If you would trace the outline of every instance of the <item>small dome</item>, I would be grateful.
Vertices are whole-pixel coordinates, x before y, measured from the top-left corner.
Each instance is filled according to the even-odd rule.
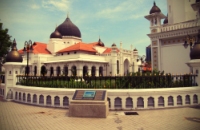
[[[167,16],[163,22],[163,24],[168,24],[168,14]]]
[[[10,51],[6,57],[6,62],[22,62],[23,61],[22,57],[17,50],[16,46],[16,42],[15,39],[14,39],[11,51]]]
[[[102,42],[100,38],[99,37],[98,45],[104,47],[104,43]]]
[[[193,59],[200,59],[200,29],[198,33],[198,38],[196,43],[190,53],[190,58]]]
[[[150,14],[158,12],[158,13],[161,12],[160,8],[156,6],[156,5],[155,1],[154,4],[149,13]]]
[[[114,43],[113,42],[112,47],[116,47],[116,44]]]
[[[57,27],[57,31],[63,36],[73,36],[81,38],[81,33],[78,27],[72,23],[70,19],[67,17],[65,21]]]
[[[136,48],[132,51],[138,51]]]
[[[56,29],[52,34],[51,32],[50,38],[62,38],[62,36]]]

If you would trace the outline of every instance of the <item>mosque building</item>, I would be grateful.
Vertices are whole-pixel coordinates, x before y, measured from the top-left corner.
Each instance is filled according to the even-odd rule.
[[[16,47],[16,42],[14,41],[11,51],[6,58],[6,62],[21,64],[20,71],[17,73],[23,74],[28,73],[34,75],[41,75],[41,72],[45,70],[48,75],[65,75],[72,76],[70,75],[84,76],[88,75],[95,76],[105,76],[126,75],[130,72],[137,72],[141,64],[138,60],[138,51],[131,46],[130,50],[123,49],[121,42],[118,47],[114,42],[111,47],[107,47],[100,38],[96,42],[87,43],[83,42],[81,36],[81,32],[77,26],[72,22],[68,16],[63,23],[56,27],[54,31],[50,34],[50,38],[48,43],[35,42],[29,46],[30,50],[26,50],[27,47],[18,51]],[[144,16],[150,23],[150,34],[148,34],[151,41],[151,70],[156,69],[170,73],[188,73],[194,70],[186,64],[190,59],[189,55],[190,51],[189,47],[184,46],[185,38],[188,34],[192,37],[196,36],[200,27],[200,0],[168,0],[168,14],[165,16],[155,2],[150,10],[149,15]],[[160,21],[165,18],[163,25]],[[29,66],[27,67],[27,62]],[[18,54],[13,53],[20,53]]]
[[[56,27],[55,31],[53,31],[50,35],[49,43],[34,42],[34,43],[28,46],[28,44],[25,45],[25,48],[18,51],[22,56],[22,58],[17,58],[16,55],[11,55],[11,52],[7,57],[6,62],[22,62],[23,65],[21,66],[20,73],[23,74],[28,73],[34,75],[40,75],[43,70],[47,70],[47,75],[65,75],[72,76],[70,75],[84,76],[88,75],[97,76],[106,76],[110,75],[114,76],[119,75],[126,75],[130,72],[138,72],[138,63],[137,59],[138,57],[138,53],[137,49],[133,49],[131,46],[131,50],[126,50],[122,48],[122,42],[118,48],[114,42],[111,47],[106,47],[104,43],[100,39],[95,42],[87,43],[83,42],[81,36],[81,32],[77,26],[72,22],[68,16],[63,23]],[[16,51],[16,41],[14,41],[12,51]],[[29,58],[27,62],[27,54],[28,52]],[[28,62],[29,66],[27,68],[27,63]],[[29,49],[27,51],[27,46]]]

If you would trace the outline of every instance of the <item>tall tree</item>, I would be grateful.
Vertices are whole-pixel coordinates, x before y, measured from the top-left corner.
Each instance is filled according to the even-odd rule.
[[[0,23],[0,72],[2,72],[2,66],[5,62],[5,58],[9,51],[12,44],[10,37],[11,39],[11,37],[8,33],[8,29],[3,29],[3,25],[4,24]]]

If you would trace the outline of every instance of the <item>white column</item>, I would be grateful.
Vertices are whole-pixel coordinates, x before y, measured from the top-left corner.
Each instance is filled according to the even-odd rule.
[[[168,97],[166,96],[164,96],[164,107],[168,107]]]
[[[133,109],[136,109],[137,107],[137,97],[133,97]]]
[[[63,107],[63,97],[65,96],[59,96],[60,102],[60,106]]]
[[[39,102],[40,94],[36,95],[37,97],[37,103],[39,106]]]
[[[182,105],[185,106],[186,104],[186,95],[181,95],[182,97]]]
[[[154,98],[154,107],[157,108],[158,108],[158,97],[156,95]]]
[[[197,94],[197,98],[198,102],[196,103],[200,104],[200,94]]]
[[[122,97],[121,101],[122,99],[122,109],[126,109],[126,98],[124,97]]]
[[[44,97],[44,104],[46,107],[46,103],[47,95],[43,95]]]
[[[68,69],[68,76],[71,76],[72,75],[71,70],[72,65],[71,67],[69,64]]]
[[[30,93],[31,102],[29,103],[33,104],[33,95],[35,94]]]
[[[190,94],[190,104],[193,105],[193,96],[194,95]]]
[[[175,95],[173,95],[174,106],[177,106],[177,96]]]
[[[114,97],[110,97],[111,108],[109,109],[113,109],[111,110],[115,109],[114,104],[115,99],[114,101],[115,98]]]
[[[51,106],[54,106],[54,102],[55,96],[53,95],[51,95]]]
[[[91,66],[88,66],[88,75],[91,76]]]
[[[95,76],[99,77],[99,68],[97,66],[96,69]]]
[[[144,106],[145,109],[148,108],[148,99],[146,98],[149,98],[145,96],[144,98],[143,96]]]

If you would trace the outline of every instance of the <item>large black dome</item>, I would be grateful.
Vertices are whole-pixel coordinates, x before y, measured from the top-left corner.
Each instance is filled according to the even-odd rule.
[[[17,50],[16,46],[16,42],[15,39],[14,39],[11,51],[10,51],[6,57],[6,62],[22,62],[23,61],[22,57]]]
[[[160,8],[156,6],[156,5],[155,1],[154,4],[149,13],[150,14],[158,12],[158,13],[161,12]]]
[[[67,17],[65,21],[57,27],[57,31],[63,36],[73,36],[81,38],[81,33],[78,27],[72,23],[70,19]]]

